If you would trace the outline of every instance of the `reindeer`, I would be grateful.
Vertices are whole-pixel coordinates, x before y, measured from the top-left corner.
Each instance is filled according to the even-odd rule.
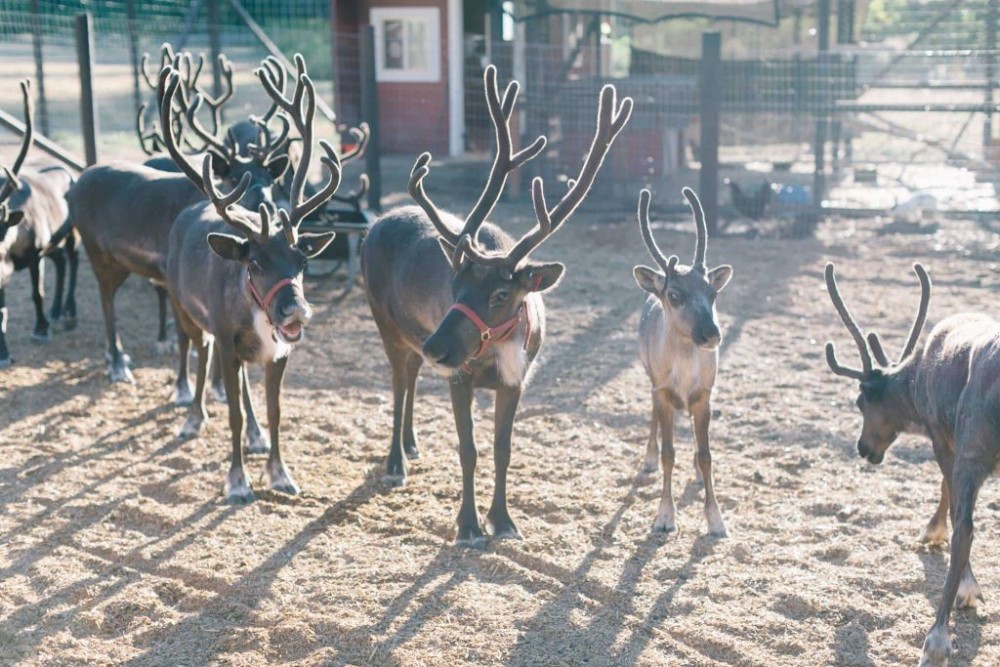
[[[342,165],[329,143],[319,142],[326,155],[321,158],[329,177],[320,191],[305,200],[302,195],[311,163],[316,94],[301,55],[295,54],[296,75],[294,92],[290,100],[262,67],[255,72],[270,96],[293,122],[303,140],[303,154],[293,182],[290,211],[278,208],[276,221],[271,203],[260,202],[257,214],[241,206],[251,182],[249,174],[227,196],[217,191],[212,179],[213,154],[206,155],[200,173],[179,150],[171,131],[165,132],[167,150],[186,176],[210,200],[188,207],[178,217],[170,231],[166,262],[167,287],[178,323],[182,354],[186,351],[185,338],[194,341],[198,350],[198,373],[194,400],[180,435],[184,438],[199,435],[207,418],[203,395],[212,342],[218,345],[227,398],[232,439],[232,459],[225,485],[226,501],[236,504],[252,502],[255,496],[245,472],[241,439],[242,421],[241,390],[246,388],[245,363],[263,364],[271,450],[266,466],[271,490],[294,495],[299,490],[282,461],[279,448],[280,388],[288,357],[294,345],[302,340],[312,312],[303,295],[302,276],[307,258],[319,254],[333,239],[334,233],[298,234],[300,222],[329,199],[339,186]],[[161,101],[161,123],[164,128],[172,128],[173,102],[178,86],[179,74],[167,68],[159,75],[165,91]],[[280,234],[271,234],[279,220]]]
[[[50,322],[44,311],[44,257],[52,259],[56,267],[56,294],[49,316],[52,321],[60,321],[65,314],[65,328],[72,329],[76,323],[75,291],[78,261],[75,239],[56,239],[56,233],[67,217],[65,194],[72,182],[72,177],[60,167],[50,167],[39,170],[22,169],[34,138],[33,111],[29,79],[20,83],[24,110],[25,130],[18,153],[11,166],[0,169],[0,276],[0,368],[9,367],[12,362],[6,342],[8,316],[5,298],[6,285],[12,273],[25,268],[29,270],[36,317],[32,338],[40,343],[51,339]],[[64,299],[67,259],[69,264],[69,286]]]
[[[495,436],[495,493],[487,517],[494,539],[522,537],[507,509],[506,475],[511,453],[511,437],[517,406],[545,337],[545,313],[542,294],[558,285],[565,268],[563,264],[530,262],[527,257],[568,219],[587,194],[609,148],[631,115],[632,99],[626,98],[618,105],[613,85],[601,90],[596,133],[581,170],[555,208],[547,206],[541,178],[532,182],[532,197],[538,225],[516,242],[499,227],[486,221],[500,196],[509,173],[541,152],[547,142],[543,136],[514,154],[509,125],[519,87],[512,81],[500,99],[495,66],[489,65],[484,72],[486,100],[496,132],[497,151],[484,192],[464,221],[438,210],[422,189],[432,156],[426,152],[418,158],[411,173],[408,190],[419,206],[395,209],[377,221],[363,244],[362,267],[367,296],[392,369],[393,431],[384,480],[391,485],[403,485],[407,474],[406,459],[420,456],[412,422],[416,379],[424,360],[450,376],[451,399],[458,435],[463,482],[456,545],[481,548],[485,543],[484,526],[476,506],[474,475],[477,462],[471,407],[474,388],[483,387],[496,391]]]
[[[946,666],[952,648],[948,626],[952,606],[976,607],[982,596],[969,562],[973,533],[973,511],[980,486],[1000,465],[1000,389],[995,381],[1000,371],[1000,322],[980,313],[963,313],[947,317],[933,328],[922,351],[917,345],[925,321],[931,290],[931,282],[922,264],[913,264],[922,288],[917,314],[900,357],[894,364],[889,361],[877,333],[871,332],[866,339],[840,296],[833,263],[826,264],[825,281],[834,306],[859,350],[861,370],[840,365],[833,342],[826,344],[826,359],[833,373],[859,381],[860,391],[856,403],[863,417],[862,431],[857,444],[859,454],[873,464],[881,463],[890,445],[904,432],[929,437],[944,480],[941,487],[948,491],[948,502],[942,500],[941,506],[949,510],[952,523],[951,561],[935,623],[926,637],[920,662],[921,666]],[[924,534],[944,528],[944,517],[934,517]]]
[[[164,268],[168,234],[175,218],[187,206],[204,200],[204,193],[183,174],[169,173],[123,161],[89,167],[69,192],[69,200],[74,229],[80,234],[98,280],[105,320],[108,349],[107,356],[111,381],[135,382],[117,334],[114,296],[123,281],[133,272],[161,284],[165,281]],[[271,201],[271,187],[288,167],[288,156],[280,154],[279,145],[274,143],[268,152],[249,158],[240,158],[235,149],[205,129],[194,117],[200,105],[200,97],[196,93],[191,100],[184,94],[174,96],[178,113],[184,113],[192,130],[206,143],[206,151],[213,155],[214,176],[221,180],[225,190],[231,190],[246,177],[251,179],[244,202],[249,206]],[[186,358],[182,353],[175,402],[182,405],[190,403],[192,395],[188,378]]]
[[[696,194],[685,187],[682,192],[693,212],[697,232],[694,258],[691,267],[679,265],[675,254],[668,259],[660,250],[651,232],[649,214],[651,196],[649,190],[642,190],[639,197],[638,216],[643,241],[660,270],[638,265],[632,270],[637,284],[649,293],[640,319],[639,332],[640,359],[652,385],[652,413],[644,469],[648,473],[656,472],[658,459],[663,465],[663,489],[653,531],[671,533],[677,530],[671,484],[675,458],[673,439],[675,410],[686,410],[692,418],[697,446],[695,465],[697,478],[703,483],[705,492],[705,515],[711,535],[726,537],[727,531],[715,496],[709,438],[712,392],[717,375],[719,346],[721,338],[714,301],[732,278],[732,266],[722,265],[709,270],[706,265],[707,229],[701,204]],[[658,429],[662,439],[662,449],[657,442]]]

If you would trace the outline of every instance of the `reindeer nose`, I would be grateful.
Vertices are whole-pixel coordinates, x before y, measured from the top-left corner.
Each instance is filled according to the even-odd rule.
[[[441,337],[432,336],[425,341],[422,349],[423,355],[428,359],[435,363],[441,363],[447,357],[449,352],[448,347]]]
[[[857,443],[857,449],[859,453],[862,457],[867,458],[870,456],[871,452],[870,448],[868,446],[863,440],[859,439]]]
[[[718,328],[714,325],[704,327],[699,330],[695,340],[698,346],[702,348],[711,350],[717,348],[721,341],[721,333]]]
[[[303,325],[308,325],[311,320],[312,315],[312,311],[308,304],[302,304],[292,300],[281,308],[281,315],[283,319],[287,321],[293,318],[300,322]]]

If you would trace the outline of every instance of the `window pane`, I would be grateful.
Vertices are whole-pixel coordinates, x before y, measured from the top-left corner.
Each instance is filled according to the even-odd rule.
[[[425,70],[429,68],[428,56],[427,29],[427,24],[423,21],[408,21],[409,35],[408,53],[409,57],[408,67],[412,69]]]
[[[384,65],[385,69],[390,69],[401,70],[405,68],[404,57],[404,22],[400,20],[387,20],[383,22],[384,46]]]

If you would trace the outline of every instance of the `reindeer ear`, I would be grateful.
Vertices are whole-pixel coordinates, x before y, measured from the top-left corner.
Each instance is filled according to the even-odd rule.
[[[287,155],[281,155],[272,159],[265,165],[274,181],[279,180],[284,174],[288,168],[290,163],[289,159]]]
[[[641,265],[636,265],[633,270],[634,277],[638,286],[646,291],[656,295],[661,295],[666,287],[666,277],[662,274],[651,268]]]
[[[455,252],[456,246],[451,243],[443,237],[438,237],[438,241],[441,249],[450,265]]]
[[[565,265],[558,263],[546,263],[544,264],[529,264],[524,268],[516,272],[515,278],[531,292],[545,292],[557,286],[565,272]]]
[[[708,280],[716,292],[721,292],[731,279],[733,272],[732,266],[728,265],[721,265],[709,271],[707,276]]]
[[[297,245],[298,249],[304,253],[309,258],[313,258],[319,255],[333,241],[336,234],[335,232],[328,232],[324,233],[305,233],[299,234]]]
[[[218,151],[210,147],[206,152],[210,153],[212,156],[212,165],[214,175],[219,178],[224,178],[228,176],[231,170],[231,166],[228,159]]]
[[[245,239],[232,235],[220,233],[208,233],[207,240],[210,247],[215,254],[224,259],[242,262],[246,260],[248,255],[249,242]]]
[[[25,213],[21,210],[14,210],[8,212],[7,216],[6,225],[9,227],[13,227],[19,224],[24,218]]]

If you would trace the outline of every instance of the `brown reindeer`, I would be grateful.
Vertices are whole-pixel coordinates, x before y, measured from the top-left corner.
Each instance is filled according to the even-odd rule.
[[[421,185],[429,172],[430,154],[421,154],[412,170],[409,191],[420,207],[406,207],[390,211],[377,222],[363,244],[362,266],[367,296],[391,366],[394,403],[392,436],[384,480],[398,486],[406,479],[406,458],[417,458],[418,448],[412,422],[416,379],[424,360],[449,375],[452,405],[457,428],[463,481],[456,545],[483,547],[486,533],[476,505],[474,478],[477,459],[471,408],[474,388],[483,387],[496,391],[495,434],[495,493],[487,518],[494,539],[521,537],[507,509],[506,476],[511,454],[511,434],[518,404],[545,335],[545,312],[541,294],[557,285],[564,271],[563,264],[530,262],[528,255],[563,224],[584,199],[612,143],[631,115],[632,99],[617,103],[615,89],[610,85],[601,90],[596,133],[580,172],[556,206],[547,206],[541,179],[534,179],[531,190],[538,225],[517,242],[488,220],[510,172],[540,153],[546,144],[543,136],[515,154],[509,126],[519,87],[513,81],[500,98],[496,68],[490,65],[484,75],[487,106],[496,131],[497,152],[485,189],[465,221],[436,209]]]
[[[715,299],[732,277],[732,266],[722,265],[709,270],[706,265],[707,229],[700,201],[691,189],[683,188],[683,193],[694,214],[697,236],[694,259],[691,267],[678,265],[678,256],[665,257],[651,234],[649,214],[650,192],[644,189],[640,194],[638,215],[643,241],[661,271],[645,266],[635,266],[634,275],[639,286],[649,293],[639,324],[640,358],[652,385],[652,414],[644,470],[655,473],[658,459],[662,461],[664,478],[661,499],[653,531],[669,533],[676,531],[675,510],[671,485],[675,457],[673,439],[675,410],[685,410],[692,416],[696,443],[695,470],[705,489],[705,514],[710,534],[723,537],[728,534],[715,496],[709,437],[712,392],[716,378],[721,334],[716,315]],[[657,430],[662,436],[662,449],[657,444]]]
[[[849,368],[839,364],[833,342],[826,345],[827,362],[835,374],[859,381],[860,392],[856,402],[864,420],[857,446],[859,454],[873,464],[881,463],[889,446],[904,432],[929,437],[951,501],[941,505],[949,509],[953,527],[950,565],[936,620],[924,643],[921,665],[939,667],[947,664],[951,649],[948,625],[952,607],[975,607],[982,596],[969,562],[973,533],[973,512],[980,485],[1000,465],[1000,386],[995,379],[1000,375],[1000,322],[980,313],[964,313],[948,317],[935,326],[922,350],[917,345],[926,316],[932,285],[925,269],[919,264],[913,265],[921,284],[920,305],[904,349],[896,363],[891,365],[876,333],[871,333],[866,340],[840,295],[832,263],[826,265],[826,285],[836,309],[859,350],[861,369]],[[928,529],[939,524],[933,519]]]
[[[321,160],[330,175],[324,187],[306,199],[303,188],[312,162],[316,93],[301,56],[296,54],[297,73],[293,95],[289,100],[262,68],[255,71],[268,93],[295,125],[303,141],[303,155],[292,185],[290,212],[260,201],[257,213],[242,207],[241,202],[252,184],[249,174],[228,194],[222,195],[213,183],[211,152],[205,158],[200,173],[180,151],[170,130],[165,133],[167,149],[185,176],[210,199],[186,208],[175,221],[169,235],[166,262],[166,282],[178,324],[182,353],[192,340],[198,349],[198,373],[194,400],[180,437],[198,436],[207,418],[204,396],[208,361],[213,343],[218,346],[226,392],[232,440],[231,467],[226,477],[225,492],[228,503],[247,503],[255,499],[245,470],[241,437],[243,417],[241,392],[246,390],[246,363],[261,363],[264,367],[270,450],[266,467],[271,490],[293,494],[299,490],[281,459],[279,440],[281,385],[288,357],[294,345],[302,340],[312,312],[303,295],[302,275],[307,258],[320,253],[332,240],[335,234],[298,234],[298,226],[305,217],[328,201],[340,183],[340,162],[329,143],[319,142],[325,153]],[[165,90],[161,103],[161,126],[172,129],[179,75],[168,68],[160,74]]]
[[[60,237],[57,232],[66,222],[68,211],[64,196],[72,183],[72,177],[59,166],[36,170],[23,168],[34,138],[33,109],[29,80],[20,82],[24,108],[25,131],[16,157],[10,165],[0,168],[0,368],[9,367],[12,362],[6,342],[8,315],[5,296],[6,285],[14,272],[27,268],[30,274],[36,321],[32,336],[35,341],[46,342],[51,338],[50,321],[59,321],[65,316],[65,327],[70,330],[76,323],[75,290],[78,260],[75,238]],[[56,292],[54,302],[47,319],[44,308],[44,257],[52,259],[56,268]],[[64,299],[67,259],[69,264],[69,287]]]

